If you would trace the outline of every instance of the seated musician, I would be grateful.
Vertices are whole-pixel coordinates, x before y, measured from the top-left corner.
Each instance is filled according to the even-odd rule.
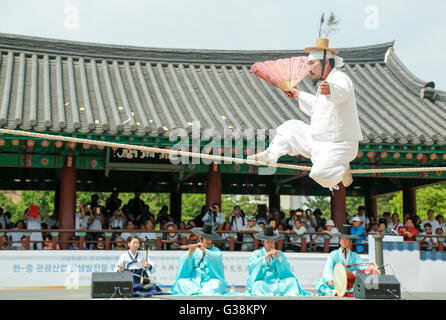
[[[336,293],[333,281],[333,271],[336,264],[339,263],[346,265],[363,264],[363,261],[359,254],[351,250],[352,239],[359,239],[359,237],[351,234],[351,225],[343,225],[340,233],[332,234],[336,237],[340,237],[340,248],[331,252],[328,257],[323,271],[322,278],[318,280],[314,283],[314,287],[316,288],[319,295],[334,296]]]
[[[129,272],[133,273],[133,292],[135,295],[154,294],[163,294],[162,290],[150,280],[147,270],[151,273],[155,264],[148,258],[147,253],[138,251],[140,243],[138,237],[131,237],[133,236],[127,238],[127,243],[129,247],[129,250],[121,255],[115,268],[115,271],[122,272]]]
[[[263,231],[254,235],[255,238],[263,241],[264,247],[253,252],[249,259],[249,273],[246,292],[247,295],[262,296],[293,296],[314,295],[302,289],[296,277],[290,270],[290,265],[282,251],[275,249],[275,241],[280,240],[283,235],[273,231],[273,227],[268,224]]]
[[[212,245],[212,241],[220,240],[218,234],[212,231],[212,224],[206,222],[202,228],[197,227],[190,230],[199,237],[199,242],[195,244],[187,246],[189,248],[188,253],[180,258],[179,265],[177,270],[176,281],[169,293],[179,295],[221,295],[229,293],[226,291],[227,284],[224,278],[224,268],[222,254],[218,248]]]

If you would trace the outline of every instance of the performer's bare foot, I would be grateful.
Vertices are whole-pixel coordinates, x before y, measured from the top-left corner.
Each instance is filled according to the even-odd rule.
[[[343,177],[342,180],[342,184],[343,182],[344,187],[346,187],[350,186],[353,182],[353,178],[351,173],[350,172],[346,172]],[[350,169],[350,165],[348,169],[349,171]]]
[[[267,150],[264,151],[260,153],[248,156],[247,159],[264,163],[268,165],[275,164],[277,163],[278,157],[274,155],[270,152]]]

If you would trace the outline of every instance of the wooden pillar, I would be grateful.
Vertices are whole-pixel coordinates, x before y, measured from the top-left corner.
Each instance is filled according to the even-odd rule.
[[[282,251],[283,249],[283,240],[278,240],[277,243],[277,249]]]
[[[234,251],[235,247],[235,245],[236,237],[232,237],[231,236],[230,241],[229,251]]]
[[[330,238],[324,237],[324,247],[323,252],[325,253],[329,253],[329,244]]]
[[[275,185],[272,189],[269,194],[269,209],[271,213],[273,209],[277,209],[280,210],[280,194],[279,189],[280,191],[280,187],[279,185]]]
[[[404,214],[408,213],[412,216],[416,215],[417,211],[416,200],[416,189],[409,186],[404,186],[403,189],[403,212]]]
[[[257,250],[259,246],[259,240],[256,238],[254,238],[254,243],[253,250]]]
[[[307,244],[306,237],[304,236],[302,237],[301,238],[301,252],[306,252],[307,250]]]
[[[70,156],[65,158],[65,163],[62,169],[60,184],[59,195],[59,229],[74,229],[75,227],[76,192],[76,172],[74,158]],[[60,236],[61,244],[61,249],[67,249],[69,245],[68,241],[70,240],[73,235],[73,233],[60,232]]]
[[[173,182],[171,187],[170,198],[170,214],[175,221],[179,223],[181,221],[182,217],[182,201],[181,184],[177,182]]]
[[[209,166],[209,170],[206,177],[206,203],[207,209],[214,203],[219,203],[221,207],[222,184],[221,174],[220,167],[218,164],[211,163]]]
[[[331,218],[334,222],[336,227],[341,230],[343,224],[345,224],[347,219],[346,218],[346,189],[341,182],[338,186],[339,186],[339,190],[333,190],[333,193],[331,197]]]
[[[53,214],[57,215],[59,211],[60,193],[60,182],[61,181],[57,180],[57,184],[55,189],[54,200],[55,201],[54,206],[54,212]]]
[[[365,199],[366,214],[368,215],[372,215],[374,216],[376,221],[378,221],[378,216],[377,201],[377,197],[372,196],[370,195],[366,195],[364,201]]]

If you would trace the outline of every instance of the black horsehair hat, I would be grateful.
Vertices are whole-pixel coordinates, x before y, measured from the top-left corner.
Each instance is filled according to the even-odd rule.
[[[268,226],[265,226],[263,231],[256,234],[254,234],[254,237],[260,240],[272,240],[277,241],[275,240],[280,240],[284,237],[281,234],[273,230],[273,227],[270,225],[266,225]]]
[[[217,240],[221,240],[221,239],[218,234],[212,231],[212,224],[208,223],[205,223],[203,227],[198,227],[192,228],[192,232],[200,237],[205,238],[212,241]]]
[[[334,233],[333,236],[341,238],[357,239],[361,239],[360,238],[359,236],[353,235],[351,234],[351,230],[352,226],[348,224],[345,224],[342,226],[341,233]]]

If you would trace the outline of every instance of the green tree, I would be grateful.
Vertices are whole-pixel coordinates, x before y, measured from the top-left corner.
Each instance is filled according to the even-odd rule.
[[[226,218],[228,218],[233,210],[234,206],[238,205],[245,214],[247,218],[248,217],[255,214],[257,207],[258,203],[254,199],[255,196],[242,195],[239,197],[235,195],[224,195],[222,198],[222,211]]]
[[[5,211],[9,211],[11,214],[11,221],[16,222],[24,217],[25,211],[27,209],[32,205],[38,205],[41,213],[46,218],[54,213],[54,202],[55,192],[49,191],[21,191],[21,198],[19,203],[15,204],[9,199],[10,202],[6,201]],[[4,196],[3,191],[1,196]]]
[[[401,201],[401,209],[402,207],[402,196],[401,199],[394,200],[395,197],[396,199],[397,193],[392,193],[394,194],[385,195],[377,198],[377,203],[378,217],[381,217],[384,212],[397,213],[395,206],[399,206]]]
[[[201,212],[201,210],[202,206],[206,204],[206,195],[204,194],[183,194],[182,199],[182,219],[186,224],[189,220],[193,219],[198,216]]]
[[[417,209],[417,213],[422,220],[427,219],[427,211],[432,208],[437,216],[439,214],[446,215],[446,184],[439,185],[431,186],[417,189],[416,193]]]
[[[364,206],[364,197],[346,197],[346,210],[348,217],[349,220],[351,218],[359,211],[357,210],[359,206]]]

